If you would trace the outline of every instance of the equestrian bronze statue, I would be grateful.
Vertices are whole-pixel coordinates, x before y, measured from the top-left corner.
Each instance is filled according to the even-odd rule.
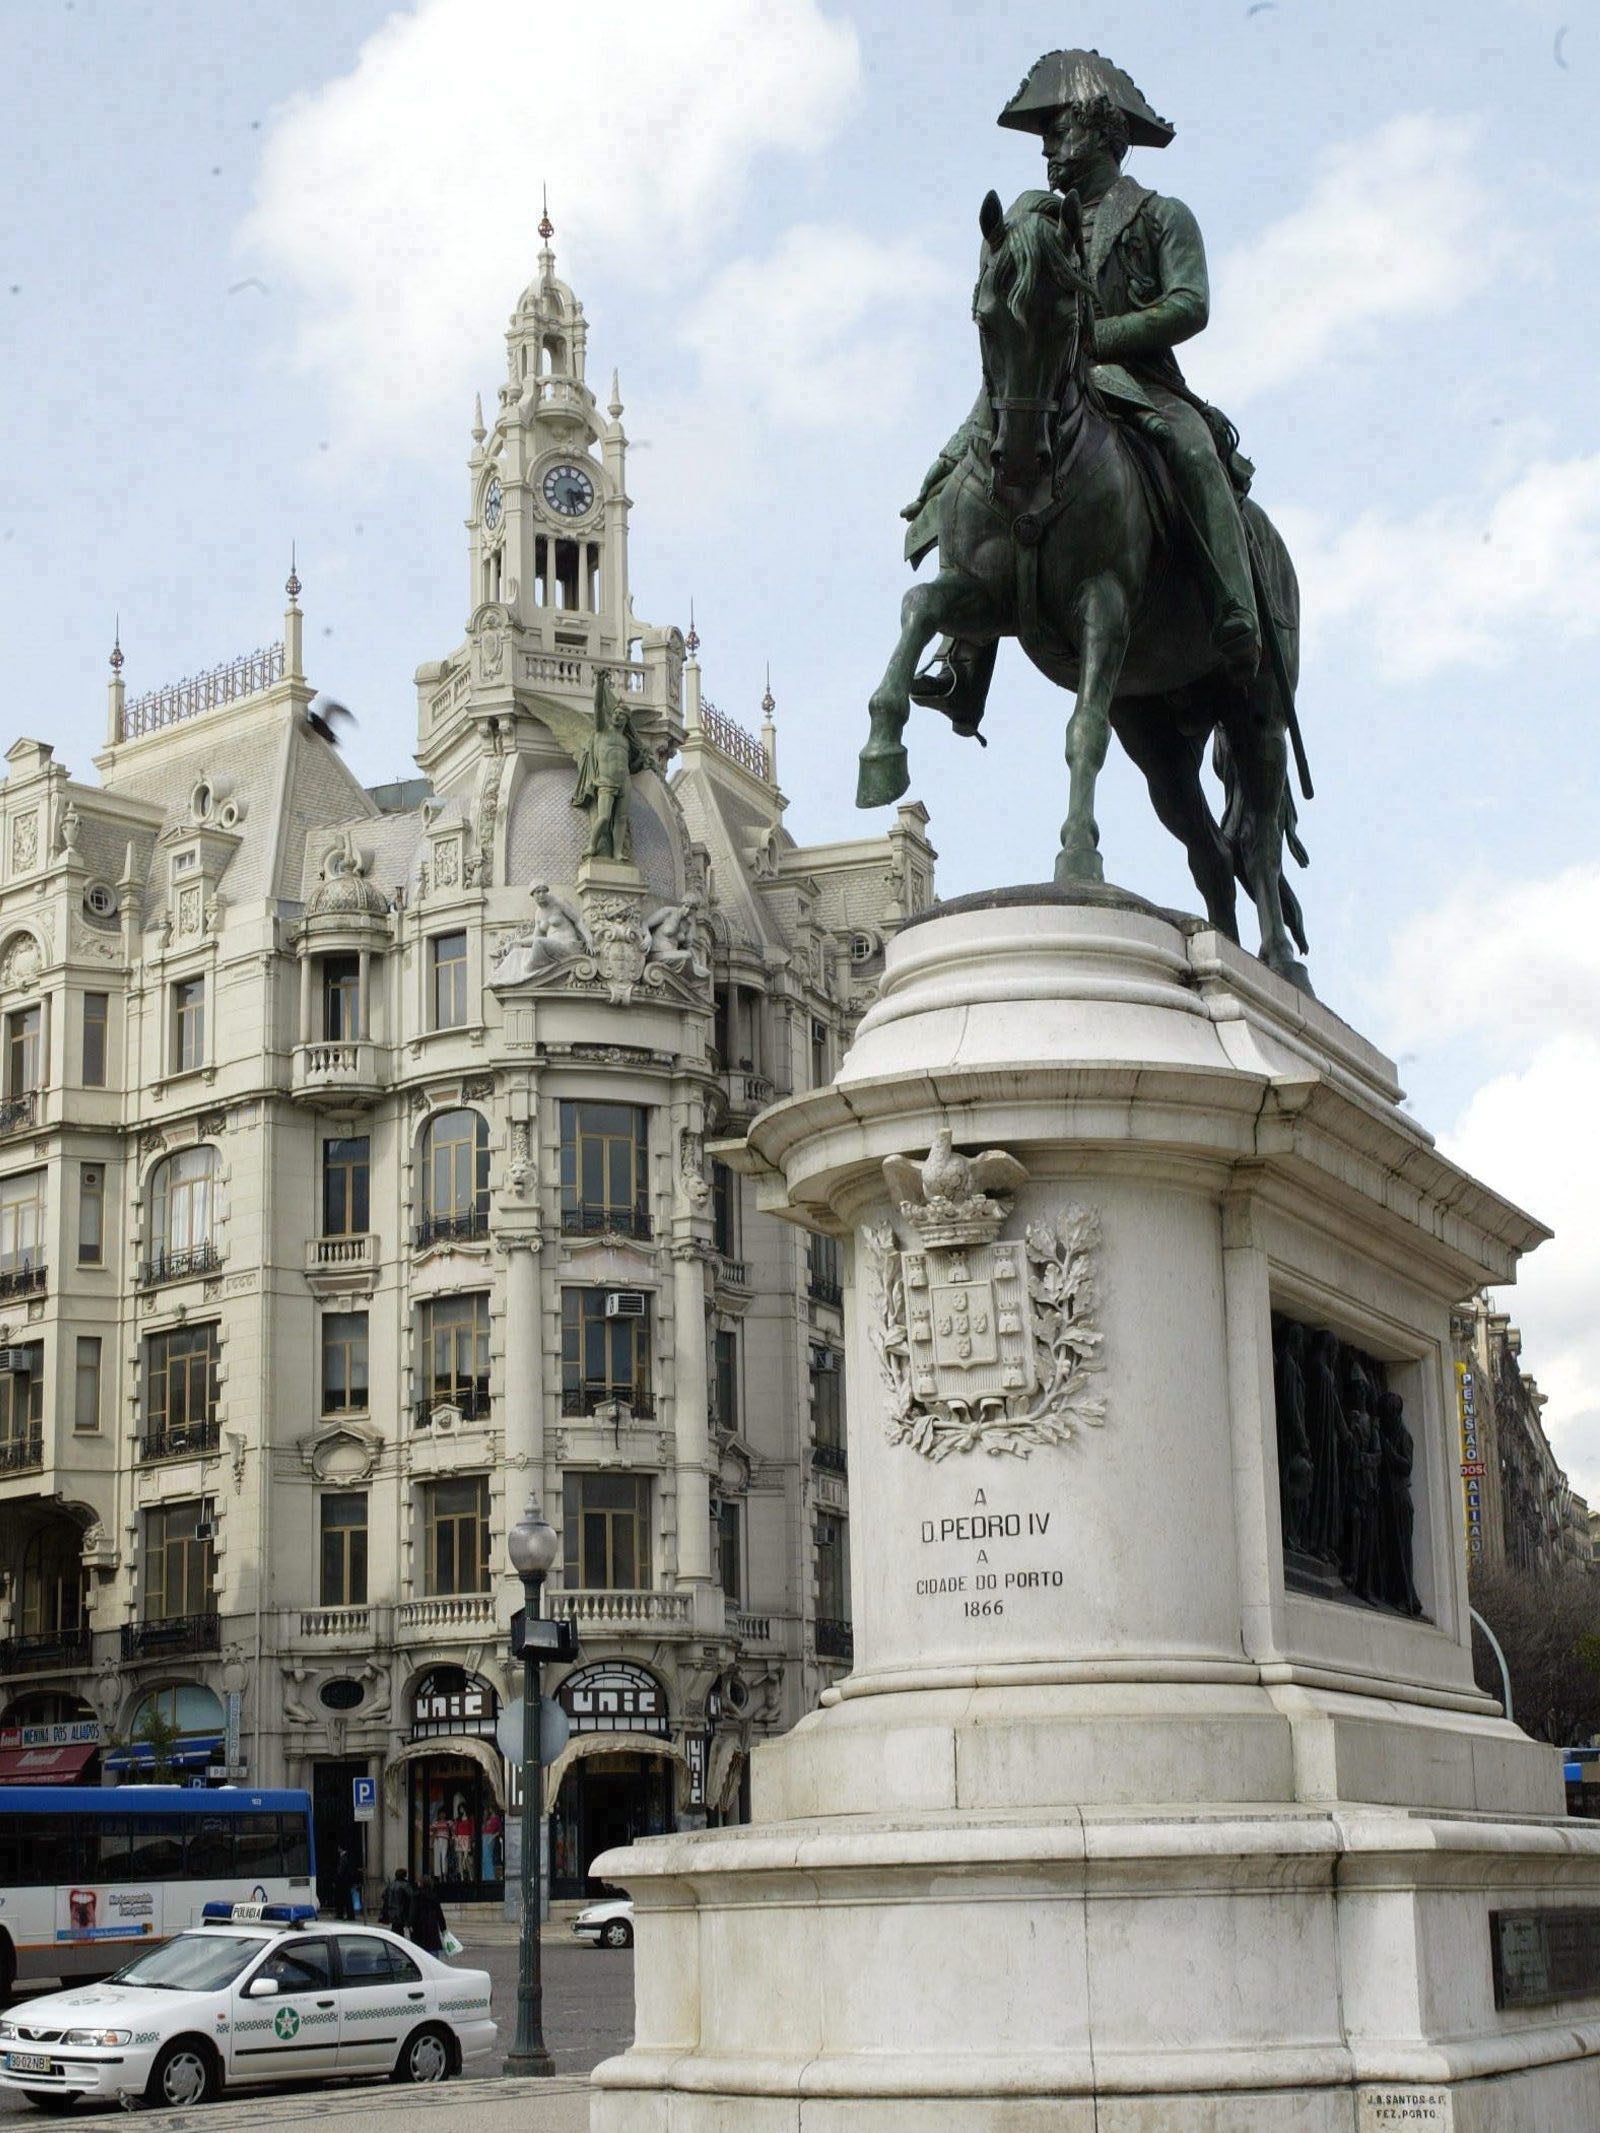
[[[1288,772],[1291,743],[1305,797],[1312,793],[1295,713],[1300,598],[1288,552],[1268,517],[1247,495],[1251,471],[1230,423],[1186,387],[1173,350],[1207,323],[1208,292],[1203,243],[1190,210],[1139,185],[1120,170],[1130,142],[1162,147],[1173,135],[1124,74],[1094,53],[1067,51],[1040,60],[1000,123],[1042,133],[1052,191],[1025,191],[1007,214],[992,191],[980,209],[982,244],[974,305],[984,376],[978,400],[909,507],[908,557],[914,564],[937,544],[938,572],[905,596],[900,639],[874,696],[856,798],[864,808],[898,799],[910,782],[903,734],[913,700],[942,710],[958,734],[979,738],[999,639],[1013,635],[1039,670],[1077,697],[1066,731],[1070,799],[1054,873],[1059,884],[1103,883],[1094,789],[1113,730],[1144,775],[1159,819],[1181,840],[1211,923],[1237,941],[1235,878],[1256,903],[1264,962],[1309,991],[1300,906],[1282,875],[1284,843],[1304,865]],[[1222,822],[1213,815],[1200,776],[1208,742],[1224,788]],[[927,670],[917,664],[935,634],[944,640]]]

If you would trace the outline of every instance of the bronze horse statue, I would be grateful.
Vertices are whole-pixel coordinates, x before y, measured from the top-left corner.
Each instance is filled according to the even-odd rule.
[[[1311,790],[1294,714],[1300,597],[1290,557],[1274,525],[1253,501],[1242,503],[1270,656],[1244,688],[1226,676],[1211,638],[1198,565],[1154,446],[1110,412],[1092,380],[1094,296],[1084,265],[1078,199],[1035,196],[1007,217],[992,190],[979,211],[985,247],[973,305],[995,430],[972,441],[938,501],[938,575],[911,588],[903,602],[901,637],[870,703],[871,733],[861,756],[857,805],[879,806],[904,794],[910,779],[903,739],[918,660],[939,632],[983,646],[1014,635],[1040,671],[1077,697],[1065,734],[1071,793],[1054,874],[1058,884],[1104,883],[1093,798],[1113,730],[1145,777],[1158,818],[1182,843],[1211,924],[1237,942],[1235,876],[1255,900],[1264,962],[1309,992],[1300,906],[1282,875],[1284,841],[1304,865],[1287,771],[1291,735],[1306,798]],[[1215,820],[1199,775],[1209,739],[1224,788],[1223,822]]]

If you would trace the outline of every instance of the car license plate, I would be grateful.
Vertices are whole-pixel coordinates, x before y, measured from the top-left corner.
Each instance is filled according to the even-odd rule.
[[[43,2055],[13,2052],[7,2054],[5,2062],[6,2070],[11,2073],[49,2075],[55,2071],[55,2063],[50,2057]]]

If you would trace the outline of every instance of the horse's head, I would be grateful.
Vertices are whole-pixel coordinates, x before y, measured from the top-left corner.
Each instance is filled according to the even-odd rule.
[[[992,457],[994,492],[1019,508],[1040,493],[1050,474],[1054,424],[1077,404],[1089,358],[1084,322],[1091,314],[1092,288],[1082,262],[1082,217],[1077,195],[1047,196],[1006,217],[993,190],[979,212],[985,247],[972,311],[979,330],[985,380],[995,417]]]

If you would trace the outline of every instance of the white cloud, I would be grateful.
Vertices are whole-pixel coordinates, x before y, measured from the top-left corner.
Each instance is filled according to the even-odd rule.
[[[915,378],[925,342],[906,318],[906,308],[951,293],[946,276],[916,244],[883,242],[849,228],[799,224],[786,232],[769,256],[736,260],[720,273],[685,319],[683,337],[699,357],[706,392],[757,408],[781,423],[807,429],[837,426],[855,408],[883,409],[903,407]]]
[[[1490,1073],[1441,1142],[1448,1155],[1554,1229],[1554,1239],[1531,1254],[1500,1301],[1524,1331],[1523,1361],[1549,1399],[1544,1418],[1554,1449],[1578,1487],[1600,1506],[1600,1227],[1593,1212],[1600,1203],[1600,865],[1591,861],[1544,880],[1467,884],[1434,910],[1410,920],[1395,936],[1388,968],[1374,990],[1390,1045],[1476,1047]]]
[[[1499,1298],[1524,1332],[1522,1360],[1549,1399],[1543,1418],[1555,1452],[1590,1503],[1600,1505],[1600,1226],[1594,1218],[1600,1199],[1600,1034],[1570,1032],[1540,1045],[1526,1066],[1492,1080],[1477,1092],[1444,1144],[1450,1155],[1553,1227],[1556,1237],[1527,1260],[1515,1288]]]
[[[1328,361],[1375,348],[1383,322],[1407,318],[1439,318],[1485,284],[1501,250],[1495,239],[1504,210],[1474,172],[1474,127],[1426,113],[1403,116],[1330,152],[1305,202],[1222,259],[1213,276],[1213,323],[1195,353],[1195,368],[1216,379],[1225,406],[1240,405]]]
[[[1355,623],[1386,680],[1415,682],[1456,666],[1486,668],[1507,663],[1520,652],[1519,633],[1532,629],[1575,641],[1600,630],[1600,454],[1565,461],[1537,460],[1496,495],[1465,494],[1433,503],[1408,519],[1367,512],[1336,532],[1306,513],[1286,511],[1279,515],[1301,576],[1308,637]]]
[[[557,33],[549,11],[520,0],[419,0],[369,37],[350,73],[290,102],[273,122],[243,245],[301,307],[294,354],[301,369],[325,377],[352,431],[403,438],[418,417],[460,396],[488,324],[509,313],[517,291],[505,279],[520,254],[532,276],[541,184],[547,179],[564,262],[603,255],[642,290],[695,271],[736,208],[753,162],[772,151],[813,152],[827,142],[857,90],[860,71],[855,29],[806,0],[591,0],[572,29]]]
[[[1600,862],[1572,866],[1551,879],[1520,882],[1468,881],[1437,907],[1407,920],[1394,932],[1388,966],[1373,991],[1386,1040],[1398,1050],[1411,1050],[1473,1035],[1495,1065],[1526,1057],[1531,1042],[1558,1031],[1600,1043]]]

